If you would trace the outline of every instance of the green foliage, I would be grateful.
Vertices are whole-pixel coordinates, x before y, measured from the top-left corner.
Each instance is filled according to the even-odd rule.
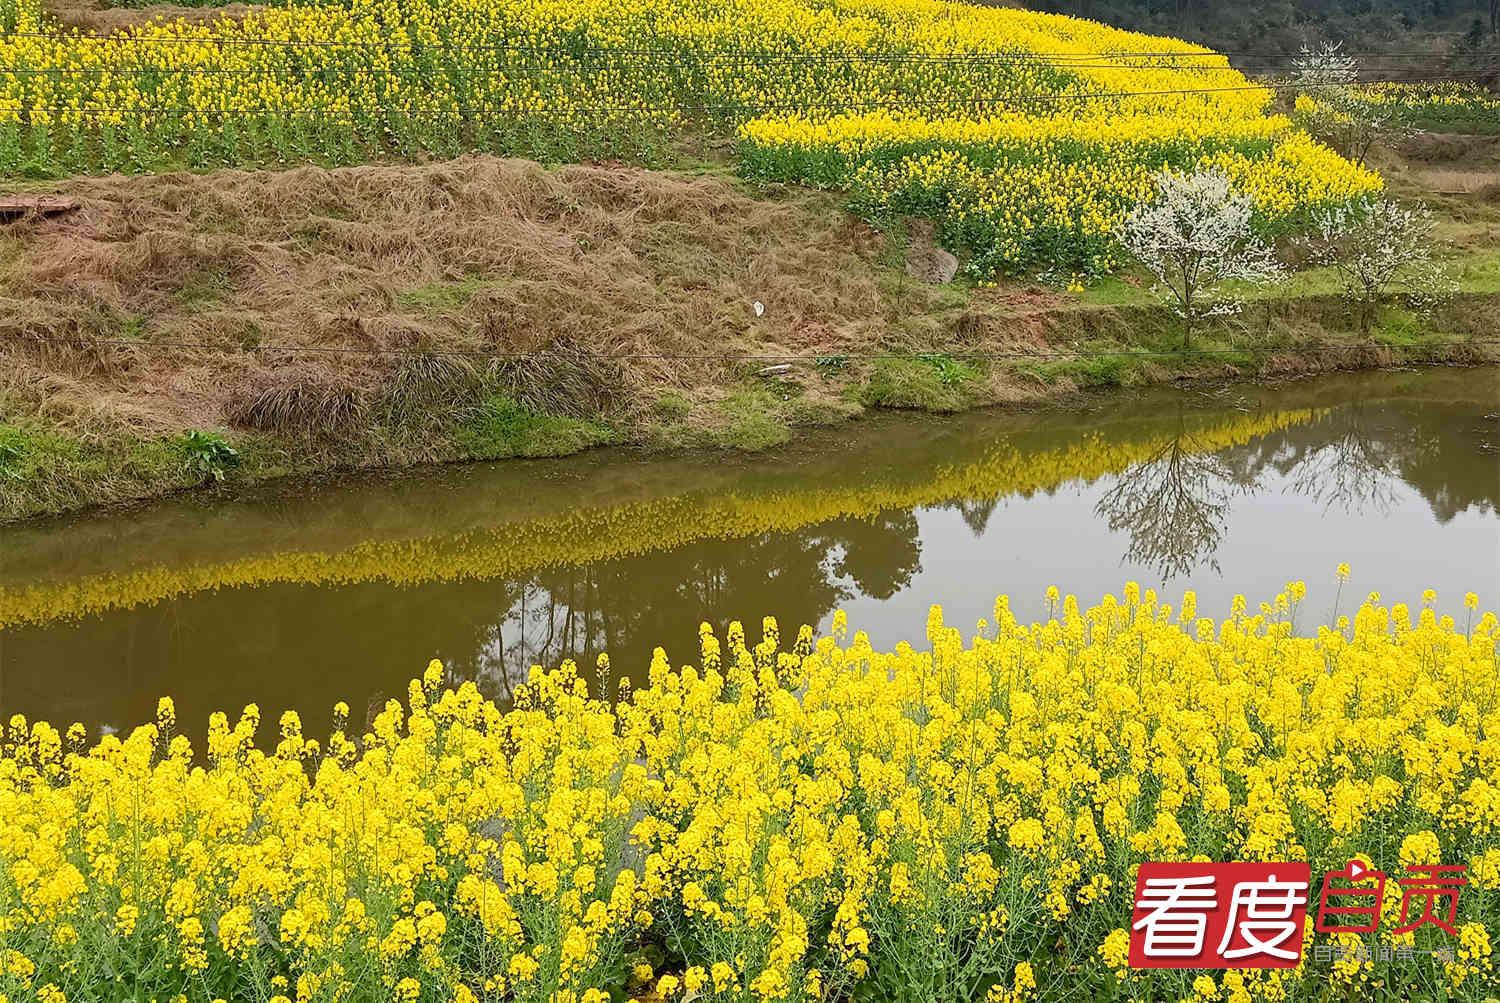
[[[543,413],[527,407],[506,396],[496,395],[486,399],[476,414],[457,430],[456,441],[468,456],[479,459],[556,456],[565,455],[612,441],[614,434],[609,428],[598,422]]]
[[[1139,369],[1139,362],[1126,354],[1105,355],[1029,365],[1026,370],[1050,385],[1066,379],[1083,388],[1098,388],[1122,385],[1128,382],[1131,375]]]
[[[831,376],[843,372],[848,362],[848,356],[840,354],[820,356],[814,362],[819,373],[825,376]]]
[[[925,410],[937,412],[954,412],[967,409],[975,403],[975,386],[981,374],[977,366],[941,354],[930,353],[909,357],[885,357],[877,360],[872,375],[860,394],[860,401],[867,406]]]
[[[684,417],[693,409],[690,401],[682,395],[674,391],[665,391],[655,401],[655,410],[662,418],[675,419]]]
[[[764,387],[747,387],[735,391],[717,406],[721,417],[707,437],[710,445],[752,452],[768,449],[789,441],[791,434],[787,422],[781,417],[779,403],[773,392]]]
[[[175,446],[181,457],[183,470],[202,483],[223,481],[228,471],[240,465],[241,459],[239,452],[234,448],[218,433],[198,430],[188,430],[176,440]]]
[[[221,299],[229,291],[229,276],[223,269],[201,269],[188,276],[178,291],[177,296],[184,305],[193,306],[207,305]],[[139,334],[138,329],[131,334]]]
[[[19,479],[22,475],[21,470],[25,455],[26,439],[20,429],[7,425],[0,425],[0,478]]]
[[[396,297],[397,304],[402,307],[433,315],[439,315],[462,307],[493,282],[481,276],[471,276],[457,281],[433,282],[401,292]]]

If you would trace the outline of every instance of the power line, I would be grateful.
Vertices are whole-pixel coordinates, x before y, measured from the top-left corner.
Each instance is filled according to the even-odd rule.
[[[354,72],[392,75],[408,71],[408,65],[382,66],[326,62],[287,64],[269,62],[254,66],[157,65],[129,62],[108,64],[36,66],[32,65],[0,65],[0,73],[19,77],[48,75],[69,76],[139,73],[158,73],[166,75],[245,76],[284,75],[290,71],[308,74]],[[575,70],[609,69],[630,70],[653,65],[636,59],[622,62],[568,61],[559,59],[556,63],[508,62],[501,65],[450,65],[436,68],[452,68],[471,76],[485,76],[535,69],[545,71],[554,69]],[[1215,64],[1165,66],[1134,62],[1068,62],[1036,61],[1035,65],[1061,69],[1170,70],[1209,70],[1228,73],[1244,72],[1231,66]],[[1403,73],[1406,68],[1394,62],[1382,62],[1377,65],[1363,64],[1363,72]],[[703,62],[753,62],[753,57],[726,53],[707,56]],[[970,64],[946,59],[914,60],[910,63],[929,63],[967,68]],[[657,53],[669,57],[668,65],[683,69],[682,56],[672,53]],[[823,63],[828,61],[810,58],[783,62]],[[1253,73],[1274,73],[1270,68],[1256,68]],[[851,66],[867,60],[849,60]],[[565,51],[550,55],[569,56]]]
[[[170,35],[63,33],[31,31],[0,32],[0,38],[31,38],[66,43],[85,41],[124,45],[174,45],[178,44],[294,48],[407,48],[423,51],[519,51],[550,52],[563,51],[580,56],[598,54],[639,55],[682,54],[684,46],[597,46],[561,44],[544,45],[506,40],[493,42],[420,42],[389,37],[377,41],[281,38],[243,35]],[[913,52],[874,52],[864,49],[829,49],[817,54],[787,49],[704,49],[708,52],[734,51],[749,56],[773,60],[787,58],[850,58],[877,61],[900,61],[906,58],[963,60],[993,58],[1026,60],[1041,58],[1120,58],[1224,58],[1224,54],[1209,49],[1144,51],[1120,50],[1046,53],[1017,51],[927,53]]]
[[[18,30],[0,33],[0,38],[33,38],[65,43],[84,41],[137,46],[174,45],[259,46],[289,48],[380,49],[405,48],[421,51],[526,51],[541,53],[565,52],[579,57],[599,54],[684,56],[687,46],[577,46],[564,43],[544,46],[531,42],[502,41],[481,43],[425,42],[389,38],[376,41],[280,38],[242,35],[149,35],[117,33],[66,33]],[[791,59],[821,60],[834,59],[889,62],[942,60],[967,62],[992,59],[1021,62],[1134,58],[1163,60],[1188,59],[1267,58],[1293,60],[1302,57],[1268,50],[1214,50],[1204,48],[1183,50],[1095,50],[1075,52],[958,52],[936,53],[904,52],[883,53],[860,49],[828,50],[816,53],[771,49],[706,49],[707,53],[733,51],[737,56],[770,60]],[[1389,50],[1347,54],[1355,58],[1433,59],[1435,54],[1426,50]]]
[[[1027,352],[1019,351],[872,353],[844,357],[836,353],[817,354],[691,353],[598,353],[596,357],[612,361],[685,361],[768,364],[818,364],[834,358],[845,358],[851,361],[891,361],[910,360],[938,354],[957,360],[979,361],[996,360],[1067,361],[1131,358],[1223,357],[1250,354],[1268,354],[1305,356],[1386,347],[1371,343],[1283,347],[1260,345],[1221,349],[1131,350],[1077,352],[1059,351]],[[61,344],[76,348],[104,345],[154,350],[213,351],[236,350],[257,353],[281,353],[293,355],[351,355],[395,358],[452,357],[498,361],[517,361],[552,357],[549,351],[505,352],[453,349],[414,350],[363,346],[230,345],[206,342],[144,341],[116,338],[68,338],[52,336],[28,336],[24,341]],[[1482,338],[1457,342],[1467,346],[1500,346],[1500,338]]]
[[[1045,67],[1151,69],[1155,68],[1233,70],[1224,55],[1213,53],[1192,54],[1184,58],[1204,61],[1186,64],[1160,56],[1120,54],[977,53],[961,54],[891,53],[854,52],[843,54],[817,53],[786,53],[769,56],[749,50],[719,49],[693,52],[680,49],[608,50],[577,50],[564,47],[516,47],[503,50],[529,57],[559,58],[582,62],[589,55],[624,56],[632,61],[620,65],[635,65],[643,58],[671,60],[675,65],[689,59],[689,65],[726,61],[741,62],[826,64],[831,62],[885,64],[926,64],[968,66],[1011,65],[1037,65]],[[409,47],[401,44],[347,43],[350,52],[390,55],[393,49]],[[1419,57],[1377,56],[1362,59],[1360,65],[1409,63]],[[1270,56],[1245,58],[1260,64],[1293,64],[1296,60]],[[457,47],[436,45],[420,49],[420,53],[445,52]],[[111,65],[97,64],[78,69],[110,69]],[[124,63],[115,66],[133,67],[140,64]]]
[[[654,107],[637,104],[573,106],[564,110],[583,113],[662,112],[787,111],[791,112],[823,109],[838,111],[888,109],[896,112],[921,107],[968,108],[972,107],[1117,99],[1282,90],[1316,91],[1364,85],[1349,83],[1298,86],[1269,82],[1256,84],[1127,91],[1101,91],[1054,94],[1011,93],[987,96],[932,98],[888,98],[863,101],[791,102],[777,104],[680,102]],[[73,105],[24,106],[14,110],[24,113],[91,117],[126,114],[226,116],[231,115],[281,115],[332,112],[340,115],[415,112],[427,114],[465,114],[515,111],[501,104],[472,104],[462,107],[436,108],[413,105],[370,105],[354,102],[298,107],[219,108],[179,105],[127,105],[94,107]],[[1453,80],[1450,75],[1418,79],[1423,82]],[[1377,80],[1363,83],[1394,83],[1413,82],[1408,80]],[[546,116],[528,108],[528,114]]]

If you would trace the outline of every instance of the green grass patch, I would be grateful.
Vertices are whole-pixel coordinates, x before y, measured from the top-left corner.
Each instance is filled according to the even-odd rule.
[[[223,299],[231,290],[228,273],[222,269],[201,269],[190,274],[178,290],[177,297],[182,304],[190,307],[208,305]]]
[[[1461,292],[1484,294],[1500,293],[1500,249],[1487,249],[1476,253],[1453,259],[1448,265],[1450,274]]]
[[[757,452],[789,442],[793,428],[837,425],[858,415],[862,409],[857,400],[850,399],[834,388],[819,386],[808,389],[792,381],[756,380],[735,388],[724,399],[696,404],[674,390],[662,393],[653,404],[650,424],[642,430],[644,439],[655,447],[677,449],[728,449]]]
[[[977,365],[940,354],[925,354],[908,357],[887,357],[876,360],[871,376],[859,393],[859,401],[865,406],[945,412],[961,411],[973,406],[976,401],[976,390],[981,374]]]
[[[786,443],[792,437],[789,425],[782,414],[784,404],[770,388],[758,386],[748,386],[737,389],[717,405],[715,420],[704,436],[708,445],[753,452],[763,450]]]
[[[477,294],[494,283],[490,278],[475,275],[454,281],[442,281],[425,284],[401,292],[396,295],[396,304],[403,308],[431,314],[442,313],[463,307]]]
[[[503,396],[492,396],[486,400],[476,415],[460,427],[455,436],[457,443],[468,456],[477,459],[560,456],[611,442],[614,438],[614,432],[602,423],[538,412]]]
[[[60,511],[99,501],[112,501],[202,484],[203,473],[190,467],[183,443],[175,439],[118,437],[99,441],[85,441],[60,432],[24,424],[0,424],[0,521],[56,511]]]
[[[81,441],[53,431],[8,424],[0,426],[0,480],[12,483],[34,481],[67,467],[82,468],[101,467],[106,458],[104,451],[89,446]]]
[[[1123,276],[1107,276],[1092,281],[1078,297],[1081,303],[1093,306],[1130,306],[1154,304],[1159,301],[1159,297],[1151,291],[1151,277],[1142,271],[1133,281],[1126,281]]]
[[[1388,306],[1381,309],[1371,330],[1371,339],[1378,344],[1398,348],[1417,348],[1432,345],[1433,337],[1428,319],[1411,310],[1400,307]]]
[[[1140,360],[1122,355],[1104,355],[1094,357],[1028,364],[1021,370],[1050,385],[1066,381],[1083,388],[1096,388],[1125,385],[1131,382],[1131,375],[1140,371]]]
[[[686,416],[692,409],[692,403],[683,395],[674,391],[665,391],[659,395],[654,404],[654,411],[664,419],[675,420]]]

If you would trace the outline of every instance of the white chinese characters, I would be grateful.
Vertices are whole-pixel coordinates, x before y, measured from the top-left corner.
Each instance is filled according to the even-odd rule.
[[[1298,907],[1306,903],[1308,882],[1278,880],[1273,872],[1265,880],[1239,882],[1234,887],[1223,937],[1218,946],[1218,954],[1228,961],[1262,954],[1286,960],[1296,961],[1300,952],[1279,946],[1296,936],[1300,920],[1295,917]],[[1238,940],[1243,942],[1240,946],[1230,946]],[[1270,935],[1263,938],[1260,933]]]
[[[1265,958],[1295,963],[1300,955],[1302,919],[1307,901],[1308,881],[1280,879],[1276,872],[1263,872],[1254,878],[1232,881],[1226,912],[1220,910],[1218,875],[1212,873],[1151,876],[1143,874],[1135,906],[1140,915],[1132,928],[1143,933],[1139,948],[1147,959],[1201,959],[1210,943],[1209,930],[1218,938],[1212,952],[1220,962],[1242,962],[1246,959]]]
[[[1217,908],[1217,901],[1214,875],[1190,877],[1168,877],[1148,878],[1140,892],[1136,907],[1147,910],[1147,914],[1135,922],[1134,928],[1145,930],[1144,952],[1150,957],[1195,957],[1202,953],[1207,926],[1207,913]]]

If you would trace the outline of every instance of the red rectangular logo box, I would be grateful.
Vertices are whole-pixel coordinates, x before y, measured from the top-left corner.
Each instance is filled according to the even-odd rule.
[[[1311,868],[1307,862],[1147,863],[1139,866],[1130,933],[1129,965],[1135,968],[1224,969],[1233,968],[1293,968],[1301,961]]]

